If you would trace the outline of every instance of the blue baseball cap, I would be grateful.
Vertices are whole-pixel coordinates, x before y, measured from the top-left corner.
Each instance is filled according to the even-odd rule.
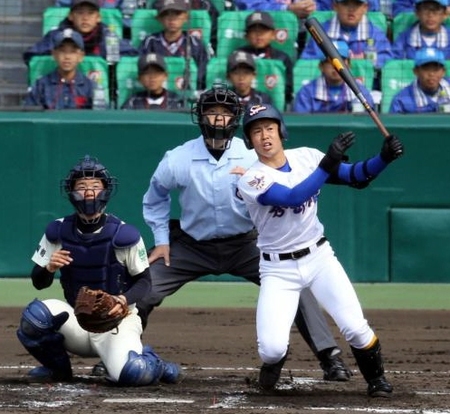
[[[347,42],[346,42],[342,40],[333,40],[332,42],[338,51],[342,58],[347,59],[349,58],[349,48]],[[322,51],[320,49],[320,53],[319,58],[322,61],[326,59],[326,58]]]
[[[438,49],[434,48],[423,48],[416,51],[414,60],[415,64],[415,68],[429,63],[438,63],[444,66],[445,64],[445,57],[442,51]]]
[[[64,41],[69,40],[73,42],[78,48],[84,51],[84,42],[82,36],[77,32],[72,29],[68,28],[67,28],[56,33],[54,39],[54,48],[58,48]]]
[[[415,5],[417,5],[424,2],[433,2],[437,3],[442,6],[446,8],[448,5],[448,0],[415,0]]]
[[[333,0],[337,3],[341,3],[349,0]],[[357,0],[358,2],[363,3],[368,3],[368,0]]]

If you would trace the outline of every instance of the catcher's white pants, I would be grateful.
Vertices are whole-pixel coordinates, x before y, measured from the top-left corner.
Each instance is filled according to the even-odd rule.
[[[263,362],[270,364],[278,362],[286,353],[289,342],[290,331],[297,311],[300,292],[305,287],[309,287],[318,302],[335,321],[346,341],[355,348],[363,348],[369,345],[373,340],[374,334],[363,315],[362,309],[353,287],[345,271],[336,257],[330,245],[328,241],[321,246],[316,248],[308,255],[298,260],[266,261],[261,257],[260,265],[261,285],[259,292],[256,321],[257,327],[258,353]]]
[[[59,331],[65,338],[64,343],[65,348],[70,352],[77,355],[85,357],[99,357],[105,365],[110,379],[117,382],[123,367],[128,360],[128,355],[131,350],[141,355],[143,347],[141,341],[142,325],[136,308],[130,307],[130,314],[122,320],[118,328],[105,333],[90,333],[81,328],[74,314],[74,309],[66,302],[56,299],[48,299],[42,301],[54,316],[64,311],[68,312],[69,316],[68,320],[62,325]]]

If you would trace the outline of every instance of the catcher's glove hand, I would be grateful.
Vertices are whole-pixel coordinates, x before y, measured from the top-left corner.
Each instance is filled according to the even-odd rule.
[[[79,290],[75,303],[74,312],[80,326],[87,331],[91,332],[100,333],[109,331],[117,327],[123,319],[127,316],[129,312],[126,300],[123,296],[117,296],[111,295],[102,290],[93,290],[85,286]]]

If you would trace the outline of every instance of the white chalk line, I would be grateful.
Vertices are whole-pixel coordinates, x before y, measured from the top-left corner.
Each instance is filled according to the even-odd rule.
[[[380,414],[388,413],[399,414],[450,414],[450,411],[446,410],[406,409],[382,408],[354,407],[311,407],[305,406],[301,409],[313,411],[350,411]],[[114,404],[126,403],[137,404],[169,403],[176,404],[193,404],[196,400],[175,398],[107,398],[102,402]],[[284,407],[271,405],[263,406],[243,406],[242,396],[229,396],[222,401],[209,406],[210,409],[227,409],[252,410],[256,409],[263,410],[276,410]],[[259,371],[259,368],[251,367],[213,367],[205,367],[185,368],[186,371],[214,371],[218,372],[223,371],[227,372],[232,371],[246,371],[250,372]],[[419,371],[386,371],[387,373],[425,375],[449,375],[450,371],[427,372]],[[52,407],[75,403],[73,401],[64,401],[49,403],[35,401],[31,402],[31,406],[43,406]],[[10,370],[25,369],[32,369],[36,365],[0,365],[0,369]],[[303,384],[319,383],[324,381],[319,379],[301,377],[303,378],[295,378],[295,383],[299,384]],[[415,391],[414,393],[418,395],[450,395],[450,391]],[[322,372],[321,370],[289,369],[283,369],[283,371],[290,372]],[[74,368],[81,371],[88,371],[92,370],[92,366],[80,366]],[[8,407],[0,403],[0,408]]]

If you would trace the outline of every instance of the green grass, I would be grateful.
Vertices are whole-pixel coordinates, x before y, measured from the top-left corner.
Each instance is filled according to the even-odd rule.
[[[396,284],[392,283],[378,284],[367,284],[359,283],[354,285],[364,309],[450,309],[450,284]],[[163,307],[234,307],[255,308],[258,292],[257,286],[244,282],[193,282],[188,284],[164,301]],[[0,278],[0,306],[24,306],[36,297],[40,299],[53,298],[63,299],[62,291],[58,280],[50,288],[40,291],[33,288],[30,279],[8,279]]]

